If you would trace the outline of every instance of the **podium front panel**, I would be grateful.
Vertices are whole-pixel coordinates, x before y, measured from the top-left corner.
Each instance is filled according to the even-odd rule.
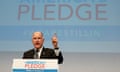
[[[58,72],[58,67],[59,69],[57,62],[57,60],[55,59],[14,59],[13,62],[12,68],[12,72]]]

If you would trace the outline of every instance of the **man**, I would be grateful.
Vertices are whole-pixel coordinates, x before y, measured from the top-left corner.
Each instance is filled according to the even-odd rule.
[[[59,51],[58,44],[58,40],[56,35],[55,34],[52,38],[52,42],[54,49],[46,48],[43,46],[44,41],[44,37],[42,32],[34,32],[32,36],[32,41],[34,48],[28,51],[24,52],[23,57],[23,59],[58,59],[58,64],[62,64],[63,62],[63,57],[61,51]]]

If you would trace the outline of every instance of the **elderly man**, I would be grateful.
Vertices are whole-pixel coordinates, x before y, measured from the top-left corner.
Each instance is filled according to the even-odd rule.
[[[59,51],[58,44],[58,40],[56,35],[55,34],[52,38],[52,42],[54,49],[49,48],[45,48],[43,45],[44,41],[44,37],[42,32],[34,32],[32,36],[32,41],[34,48],[25,52],[24,51],[23,58],[24,59],[58,59],[58,64],[62,64],[63,62],[63,58],[62,53],[63,52]]]

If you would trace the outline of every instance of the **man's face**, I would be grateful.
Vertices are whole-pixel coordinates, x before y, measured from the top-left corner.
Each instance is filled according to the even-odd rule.
[[[41,32],[35,32],[32,37],[32,42],[35,48],[41,48],[43,45],[44,40],[43,36]]]

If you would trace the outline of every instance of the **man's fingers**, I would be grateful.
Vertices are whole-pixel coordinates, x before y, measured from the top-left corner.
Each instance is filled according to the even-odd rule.
[[[58,41],[56,33],[55,32],[52,38],[52,41]]]

